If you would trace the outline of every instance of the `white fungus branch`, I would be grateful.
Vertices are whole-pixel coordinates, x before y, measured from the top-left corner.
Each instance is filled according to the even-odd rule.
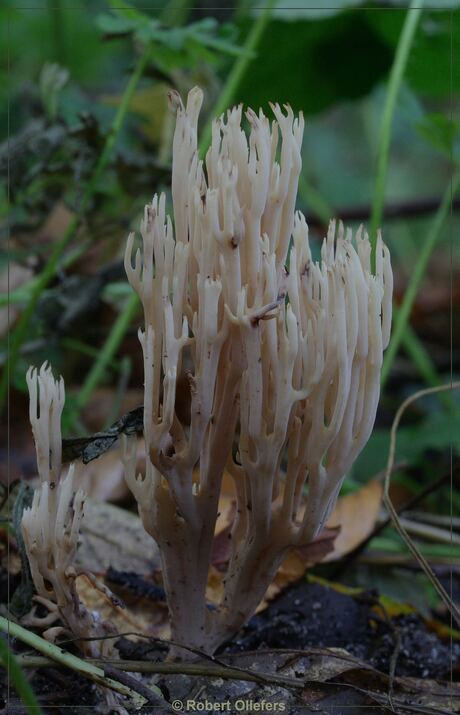
[[[331,222],[318,263],[311,258],[306,221],[295,209],[304,122],[287,107],[272,106],[274,122],[248,109],[249,137],[243,130],[241,105],[213,122],[211,145],[204,163],[197,156],[197,126],[203,95],[197,87],[190,92],[185,108],[176,92],[169,95],[177,118],[173,147],[172,196],[175,228],[165,212],[165,195],[155,196],[141,224],[142,248],[134,251],[134,234],[129,236],[125,261],[128,278],[143,303],[145,326],[139,335],[144,355],[145,379],[144,428],[147,455],[145,477],[137,476],[135,442],[125,441],[126,479],[138,503],[143,523],[160,548],[174,640],[212,652],[254,612],[288,547],[309,543],[320,532],[330,514],[347,471],[369,438],[376,414],[383,351],[388,343],[391,321],[392,275],[388,250],[378,235],[375,276],[371,270],[371,247],[367,234],[360,228],[353,239],[351,230]],[[223,474],[226,467],[234,479],[237,507],[232,534],[232,552],[221,605],[212,611],[206,607],[205,592]],[[187,373],[191,405],[189,425],[179,418],[176,408],[178,377]]]
[[[30,416],[36,449],[40,483],[34,494],[31,507],[24,510],[21,527],[32,576],[37,594],[34,600],[48,608],[49,614],[41,618],[32,613],[28,618],[28,624],[47,629],[43,635],[51,641],[63,633],[72,639],[76,637],[78,647],[88,656],[114,655],[113,640],[88,640],[113,634],[113,629],[94,612],[89,611],[79,599],[76,582],[78,574],[74,565],[85,499],[84,492],[75,488],[76,476],[75,464],[71,464],[65,477],[61,477],[61,416],[64,403],[64,384],[62,378],[55,380],[50,368],[45,363],[40,369],[30,368],[26,374],[30,397]],[[53,626],[59,620],[62,626]]]

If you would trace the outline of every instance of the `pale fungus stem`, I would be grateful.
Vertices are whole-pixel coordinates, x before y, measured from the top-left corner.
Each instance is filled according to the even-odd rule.
[[[376,249],[376,274],[371,273],[371,242],[361,227],[355,235],[333,220],[322,246],[320,263],[312,261],[305,218],[295,210],[304,122],[288,107],[271,106],[275,121],[248,109],[249,136],[242,130],[242,106],[231,109],[213,123],[211,144],[204,163],[198,157],[197,128],[203,94],[195,87],[184,106],[177,92],[170,95],[171,109],[176,115],[173,154],[172,191],[175,230],[165,212],[165,196],[156,196],[146,210],[141,229],[143,248],[132,257],[135,238],[129,236],[125,261],[129,281],[143,302],[145,325],[140,334],[145,366],[144,430],[147,456],[144,477],[137,477],[135,440],[125,442],[126,479],[137,501],[144,526],[160,546],[164,580],[174,641],[212,652],[253,614],[288,547],[310,543],[325,525],[346,474],[370,436],[376,415],[383,351],[388,344],[391,322],[392,276],[389,254],[379,234]],[[223,474],[226,468],[235,481],[236,516],[231,537],[232,551],[221,604],[214,610],[207,609],[205,593]],[[176,407],[179,376],[187,371],[190,407],[190,422],[180,420]]]

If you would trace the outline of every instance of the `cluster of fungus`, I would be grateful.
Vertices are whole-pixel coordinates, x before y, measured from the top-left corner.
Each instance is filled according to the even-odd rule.
[[[24,509],[21,526],[24,543],[36,592],[33,600],[47,611],[46,615],[40,616],[33,610],[24,620],[26,624],[43,630],[45,638],[51,641],[61,638],[73,640],[85,656],[96,658],[102,656],[112,658],[117,656],[113,638],[115,633],[112,625],[100,618],[98,613],[87,609],[80,599],[77,586],[77,577],[83,574],[114,603],[119,602],[103,584],[90,573],[75,568],[75,560],[85,500],[85,495],[81,489],[75,489],[75,484],[78,480],[76,465],[70,464],[66,475],[62,476],[62,461],[61,417],[65,398],[63,379],[55,380],[50,367],[44,363],[38,372],[34,367],[29,369],[26,376],[30,399],[29,413],[36,447],[37,464],[40,483],[34,494],[31,507]],[[117,696],[104,688],[105,698],[109,707],[120,712],[126,712],[119,704]]]
[[[241,106],[213,122],[212,141],[204,162],[200,161],[197,145],[197,126],[203,95],[197,87],[189,93],[185,108],[176,92],[169,97],[177,118],[173,145],[172,198],[174,225],[166,213],[166,195],[156,196],[146,209],[141,227],[142,247],[135,250],[135,235],[129,236],[125,260],[126,272],[143,305],[145,326],[139,333],[143,352],[145,376],[144,411],[145,471],[137,475],[137,438],[127,438],[123,446],[126,480],[136,500],[143,526],[158,543],[174,641],[212,653],[254,613],[288,548],[310,543],[323,528],[335,503],[345,475],[370,436],[376,415],[383,352],[390,338],[392,275],[388,250],[378,235],[375,253],[375,271],[371,270],[371,243],[361,228],[355,234],[332,221],[318,262],[311,257],[306,219],[294,209],[301,166],[302,116],[296,118],[289,107],[272,106],[274,121],[248,110],[249,136],[243,131]],[[205,595],[224,472],[233,478],[237,512],[231,529],[231,552],[220,605],[210,610]],[[178,383],[185,374],[190,403],[189,415],[178,409]],[[43,487],[23,525],[25,533],[49,492]],[[40,583],[44,565],[37,560],[33,569],[35,584]],[[32,565],[37,558],[29,539],[28,552]]]

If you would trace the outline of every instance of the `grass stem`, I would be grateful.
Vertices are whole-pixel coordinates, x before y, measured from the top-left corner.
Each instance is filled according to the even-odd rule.
[[[399,40],[390,74],[382,118],[378,150],[376,178],[370,225],[370,237],[373,255],[373,262],[375,265],[375,251],[377,232],[382,220],[391,138],[392,126],[397,99],[404,75],[410,51],[423,6],[423,0],[411,0]]]
[[[11,651],[6,640],[0,636],[0,661],[7,672],[8,680],[14,687],[24,706],[28,715],[43,715],[43,712],[38,702],[34,692],[27,678],[19,664],[16,658]],[[9,701],[9,691],[7,688],[7,696]],[[9,704],[7,700],[6,704],[7,708]]]
[[[384,357],[381,380],[383,387],[387,380],[401,343],[405,346],[412,360],[422,367],[422,371],[427,380],[428,384],[433,384],[434,379],[439,384],[436,373],[430,370],[431,374],[426,370],[426,362],[414,341],[414,334],[410,335],[409,340],[407,330],[411,312],[423,279],[429,260],[440,234],[441,230],[448,215],[452,196],[456,194],[460,187],[460,170],[457,170],[443,195],[441,202],[419,251],[417,260],[414,267],[409,284],[406,290],[401,304],[395,312],[395,318],[390,342]]]
[[[111,329],[108,337],[102,348],[99,352],[97,358],[86,377],[76,399],[76,407],[78,411],[82,409],[89,399],[93,391],[101,381],[106,368],[112,361],[134,317],[139,305],[138,295],[134,292],[128,299]]]
[[[0,630],[36,650],[53,661],[69,668],[83,676],[128,698],[138,707],[144,705],[145,699],[126,685],[106,676],[103,666],[98,666],[69,652],[8,619],[0,615]]]

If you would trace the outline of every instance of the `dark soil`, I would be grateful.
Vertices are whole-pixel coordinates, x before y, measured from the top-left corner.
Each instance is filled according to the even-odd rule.
[[[44,715],[85,715],[96,714],[101,701],[100,692],[90,681],[81,677],[69,670],[60,670],[53,668],[37,669],[30,681],[32,687],[42,708]],[[3,674],[0,678],[0,715],[26,715],[26,710],[12,687],[8,692]],[[10,641],[10,645],[14,651],[14,644]]]
[[[443,641],[415,614],[405,615],[392,620],[380,609],[376,609],[377,595],[369,592],[356,597],[343,594],[319,584],[302,581],[288,588],[259,615],[252,618],[248,625],[222,649],[221,654],[262,650],[290,649],[297,650],[322,647],[343,649],[382,672],[389,673],[393,662],[396,675],[437,680],[449,680],[459,674],[460,644]],[[84,715],[100,711],[101,700],[94,686],[67,671],[50,668],[36,672],[31,682],[41,702],[45,715]],[[135,644],[123,638],[118,642],[121,658],[165,660],[165,649],[146,642]],[[24,708],[11,692],[8,706],[5,680],[0,675],[0,715],[24,715]],[[166,696],[174,695],[169,684],[164,691]],[[354,712],[351,700],[345,715]],[[365,715],[366,711],[361,704],[356,712]],[[371,714],[387,711],[376,707]],[[333,711],[335,715],[342,711],[335,705]]]
[[[433,632],[429,630],[422,619],[416,614],[409,614],[391,620],[379,607],[376,611],[377,598],[375,593],[364,593],[357,597],[346,595],[316,583],[310,583],[302,580],[285,591],[259,615],[254,617],[238,636],[227,645],[224,651],[286,648],[299,650],[311,647],[340,647],[385,673],[389,673],[391,660],[396,657],[396,675],[440,679],[448,679],[460,669],[460,643],[443,641]]]

